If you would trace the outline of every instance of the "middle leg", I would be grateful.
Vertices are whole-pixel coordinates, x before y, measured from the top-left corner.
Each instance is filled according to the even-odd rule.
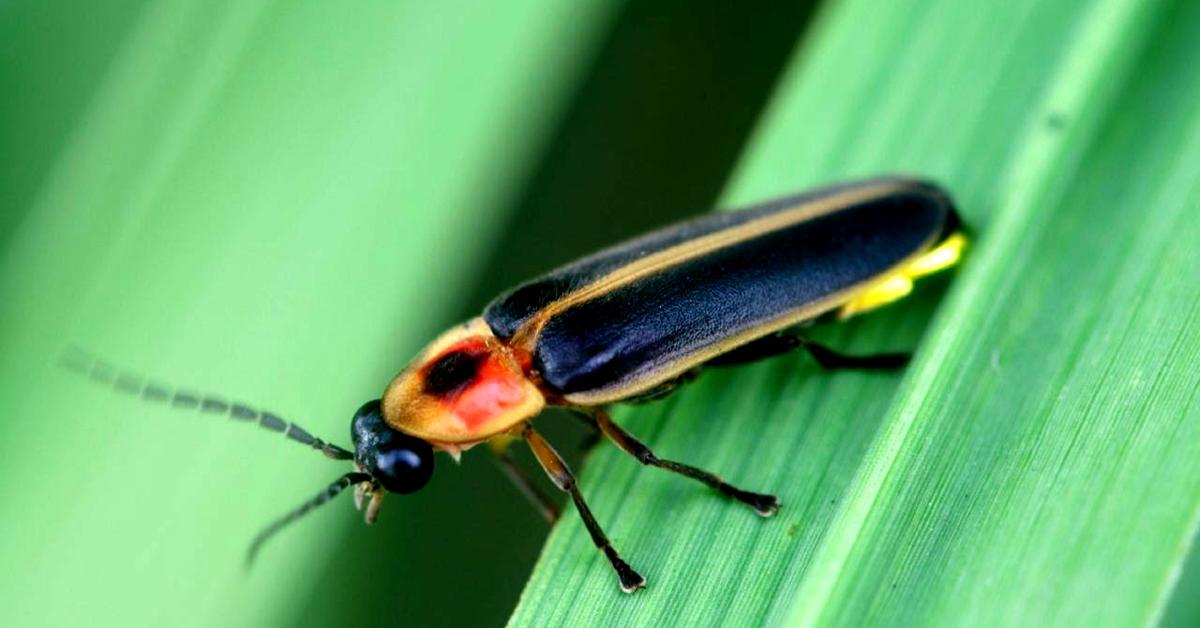
[[[602,432],[620,448],[636,458],[642,464],[660,468],[698,480],[727,496],[751,506],[757,514],[767,518],[775,513],[781,504],[775,495],[755,493],[738,488],[723,481],[717,475],[689,465],[659,458],[644,444],[611,420],[606,411],[598,408],[588,410]]]

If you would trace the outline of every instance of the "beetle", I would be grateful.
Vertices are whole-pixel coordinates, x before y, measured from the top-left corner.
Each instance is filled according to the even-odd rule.
[[[554,484],[569,495],[595,544],[609,561],[624,592],[634,592],[646,582],[616,551],[587,505],[566,462],[533,427],[532,420],[547,406],[563,406],[583,416],[598,432],[642,463],[695,479],[768,518],[781,506],[776,496],[741,489],[700,468],[662,458],[608,416],[610,404],[657,399],[690,380],[704,367],[747,363],[796,350],[806,350],[824,368],[896,368],[907,362],[906,354],[845,355],[807,339],[802,330],[813,322],[847,318],[905,297],[916,278],[955,265],[967,243],[950,197],[935,184],[907,177],[884,177],[838,185],[775,200],[734,212],[715,213],[661,229],[590,255],[509,290],[487,305],[481,316],[451,329],[432,342],[389,382],[380,398],[364,403],[351,418],[352,451],[333,445],[268,411],[150,383],[80,352],[69,356],[66,365],[118,390],[154,401],[257,423],[335,459],[352,461],[354,467],[317,495],[263,530],[249,547],[247,564],[275,532],[351,487],[367,524],[376,520],[385,493],[409,494],[425,486],[432,476],[435,452],[444,452],[456,459],[467,449],[486,442],[504,471],[551,522],[558,511],[505,452],[512,441],[523,440]]]

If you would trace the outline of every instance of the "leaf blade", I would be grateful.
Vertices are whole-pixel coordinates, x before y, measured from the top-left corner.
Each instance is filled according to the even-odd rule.
[[[621,417],[659,453],[715,470],[750,489],[778,488],[786,504],[777,521],[755,526],[734,504],[718,504],[683,481],[661,478],[605,451],[594,457],[583,476],[583,490],[627,557],[650,577],[650,588],[637,600],[622,599],[574,520],[566,520],[553,533],[510,624],[579,619],[613,625],[660,622],[802,624],[877,622],[1077,621],[1079,615],[1104,624],[1154,621],[1195,525],[1196,476],[1185,446],[1169,450],[1170,467],[1183,488],[1164,493],[1155,520],[1166,540],[1132,563],[1154,585],[1125,600],[1114,594],[1091,606],[1085,594],[1135,548],[1061,566],[1040,542],[1021,537],[1018,517],[1007,521],[1008,545],[978,529],[1009,511],[1041,521],[1051,544],[1075,532],[1067,519],[1034,515],[1048,506],[1044,487],[1026,497],[1002,491],[1015,465],[987,447],[989,435],[1044,444],[1038,455],[1069,453],[1075,501],[1104,504],[1108,531],[1136,528],[1137,507],[1112,496],[1109,483],[1085,481],[1089,463],[1112,477],[1123,450],[1087,449],[1085,423],[1068,430],[1054,422],[1095,415],[1110,435],[1122,436],[1111,409],[1097,411],[1083,391],[1068,399],[1073,405],[1043,407],[1056,381],[1110,385],[1116,377],[1080,339],[1085,330],[1111,332],[1128,322],[1104,318],[1107,308],[1087,302],[1071,308],[1047,300],[1075,266],[1091,261],[1082,245],[1057,253],[1096,203],[1108,203],[1113,232],[1145,241],[1111,239],[1111,251],[1154,251],[1166,231],[1192,232],[1174,221],[1189,201],[1190,157],[1177,169],[1176,184],[1162,186],[1149,166],[1123,188],[1072,177],[1095,165],[1117,180],[1123,162],[1111,153],[1114,129],[1131,121],[1129,83],[1149,101],[1189,60],[1180,47],[1198,20],[1175,5],[1119,2],[998,3],[963,10],[960,3],[838,3],[823,16],[811,42],[801,52],[738,171],[728,197],[736,204],[795,189],[799,184],[903,169],[947,183],[982,240],[918,353],[918,364],[903,380],[857,374],[808,374],[804,361],[786,358],[737,373],[712,373],[658,410],[631,410]],[[935,304],[927,287],[907,303],[823,333],[836,345],[872,352],[916,341]],[[1019,357],[1031,377],[999,383],[988,377],[993,355],[985,344],[996,325],[1034,325],[1015,350],[1001,354],[1002,366]],[[1102,294],[1111,278],[1121,278],[1127,296],[1167,267],[1120,268],[1110,264],[1096,269],[1070,296]],[[1116,192],[1148,204],[1153,196],[1173,201],[1153,237],[1114,209]],[[1194,336],[1177,325],[1173,334],[1137,336],[1136,347],[1172,346],[1178,367],[1186,367]],[[992,491],[938,502],[937,512],[915,507],[955,485],[956,472]],[[991,424],[1037,410],[1032,419],[990,434],[947,419],[953,409]],[[1158,308],[1196,298],[1195,288],[1178,280],[1152,297]],[[1021,557],[1060,568],[1065,584],[1056,589],[1022,568]],[[995,324],[983,319],[984,294],[1012,308]],[[969,554],[973,532],[997,545],[993,554]],[[1141,468],[1120,487],[1143,489],[1153,473]],[[1170,248],[1183,278],[1191,271],[1191,253]],[[1008,588],[978,587],[993,565]],[[1102,222],[1088,231],[1092,244],[1110,242]],[[926,591],[921,567],[946,571]],[[1138,79],[1146,45],[1154,77]],[[1159,450],[1146,446],[1133,458],[1150,465]],[[1178,394],[1169,402],[1188,413],[1195,402]],[[1153,48],[1169,26],[1174,49]],[[1163,389],[1187,390],[1187,379],[1167,379]],[[1123,147],[1135,155],[1156,150],[1134,143]],[[1159,428],[1148,440],[1160,446],[1169,440]],[[1168,120],[1191,120],[1178,105]],[[1038,347],[1046,348],[1046,366],[1038,372]],[[1176,98],[1195,97],[1189,82]],[[728,398],[760,395],[756,403]],[[978,609],[959,603],[968,593]],[[1124,395],[1097,403],[1119,405]],[[955,505],[971,506],[956,519]]]

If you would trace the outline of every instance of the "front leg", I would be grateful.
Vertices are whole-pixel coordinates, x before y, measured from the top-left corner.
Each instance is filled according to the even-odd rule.
[[[607,558],[618,576],[622,590],[629,594],[646,585],[644,578],[629,566],[619,555],[595,519],[579,491],[575,478],[566,463],[550,444],[535,431],[529,423],[525,423],[521,433],[540,464],[555,485],[565,492],[569,493],[595,545]]]

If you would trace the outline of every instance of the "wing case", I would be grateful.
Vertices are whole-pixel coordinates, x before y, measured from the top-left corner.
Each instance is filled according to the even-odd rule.
[[[483,317],[497,337],[527,345],[546,388],[574,403],[589,404],[617,401],[645,391],[742,344],[833,310],[916,256],[932,248],[958,226],[950,199],[935,185],[910,179],[885,178],[838,186],[768,202],[736,212],[716,213],[649,233],[554,270],[506,293],[487,306]]]

